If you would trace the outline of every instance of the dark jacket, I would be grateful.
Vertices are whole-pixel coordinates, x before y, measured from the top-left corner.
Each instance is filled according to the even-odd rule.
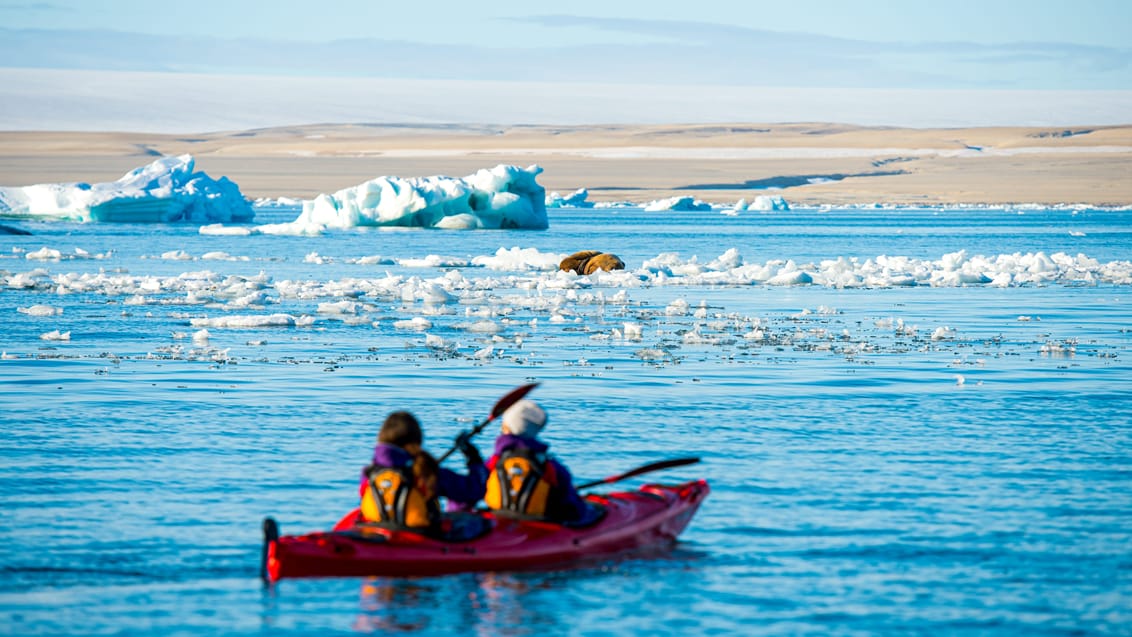
[[[473,506],[483,498],[489,469],[481,462],[468,461],[468,475],[462,475],[444,467],[440,467],[437,484],[437,495],[448,499],[450,509]],[[412,456],[402,448],[391,444],[379,443],[374,450],[372,460],[373,465],[385,467],[404,467],[410,464]],[[368,479],[363,468],[358,491],[363,492]]]
[[[586,504],[573,486],[571,473],[563,464],[548,455],[546,463],[547,467],[547,477],[552,485],[547,504],[547,517],[564,522],[580,520],[587,512]],[[488,462],[485,470],[493,470],[501,454],[510,449],[523,448],[539,454],[546,454],[549,446],[540,440],[507,434],[502,434],[495,441],[494,454]]]

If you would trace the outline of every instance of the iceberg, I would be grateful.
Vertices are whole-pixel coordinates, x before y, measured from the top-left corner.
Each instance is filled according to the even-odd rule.
[[[82,183],[41,184],[22,187],[0,187],[0,217],[26,218],[65,221],[147,223],[192,222],[211,223],[252,221],[254,214],[252,208],[235,183],[222,176],[218,181],[201,172],[194,172],[195,162],[191,155],[165,157],[131,171],[116,181],[92,184]]]
[[[735,205],[734,210],[759,211],[786,211],[790,210],[789,205],[782,196],[773,196],[759,195],[752,201],[748,203],[745,199],[741,199]]]
[[[563,196],[556,192],[552,192],[546,199],[546,206],[549,208],[562,208],[566,207],[573,208],[593,208],[594,204],[588,201],[588,192],[586,188],[581,188],[569,195]]]
[[[644,206],[644,211],[711,211],[711,205],[690,196],[676,196],[665,199],[657,200],[649,203]]]
[[[535,179],[543,170],[537,164],[526,168],[502,164],[490,169],[483,169],[464,178],[437,176],[418,178],[383,176],[331,194],[321,194],[312,200],[304,201],[301,214],[292,222],[257,227],[260,232],[272,234],[318,234],[328,228],[341,229],[360,227],[411,227],[453,229],[544,229],[549,227],[545,202],[545,190]]]

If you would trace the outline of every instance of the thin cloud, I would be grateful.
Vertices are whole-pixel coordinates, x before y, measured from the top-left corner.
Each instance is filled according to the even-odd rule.
[[[561,82],[855,88],[1132,89],[1132,49],[1057,43],[1030,42],[994,45],[958,42],[884,43],[810,34],[778,32],[709,23],[546,15],[516,19],[546,26],[600,28],[616,34],[609,42],[520,48],[410,42],[358,37],[319,43],[256,38],[219,38],[193,35],[163,36],[102,30],[0,29],[0,66],[13,67],[287,75],[317,75],[430,79],[542,81],[551,76]]]
[[[58,12],[68,10],[68,7],[56,4],[45,2],[23,3],[8,3],[0,2],[0,11],[13,12]]]

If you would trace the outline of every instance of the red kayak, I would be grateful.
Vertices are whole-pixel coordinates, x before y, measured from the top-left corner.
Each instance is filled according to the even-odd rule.
[[[475,516],[484,529],[474,540],[458,541],[439,539],[408,531],[386,529],[358,523],[356,510],[345,516],[331,531],[280,537],[274,520],[266,518],[262,577],[268,582],[299,577],[437,575],[470,571],[530,570],[561,566],[581,559],[611,555],[631,549],[670,543],[683,531],[710,490],[705,480],[697,480],[678,485],[647,484],[634,491],[585,496],[590,504],[604,513],[596,522],[581,527],[539,521],[515,519],[484,513]]]

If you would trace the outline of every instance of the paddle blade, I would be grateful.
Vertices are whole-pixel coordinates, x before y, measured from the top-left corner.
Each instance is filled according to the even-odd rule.
[[[493,420],[499,416],[510,407],[520,400],[536,387],[540,384],[538,383],[530,383],[516,388],[498,400],[493,407],[490,415],[471,430],[470,436],[476,436]],[[457,447],[453,446],[438,458],[438,462],[442,462],[455,452]]]
[[[642,474],[669,468],[694,464],[700,462],[700,457],[686,457],[654,462],[641,466],[624,473],[612,476],[599,480],[589,482],[575,486],[578,490],[615,482]]]
[[[531,391],[539,385],[539,383],[532,383],[518,387],[499,399],[492,409],[490,416],[484,424],[496,418],[513,405],[524,397]]]

